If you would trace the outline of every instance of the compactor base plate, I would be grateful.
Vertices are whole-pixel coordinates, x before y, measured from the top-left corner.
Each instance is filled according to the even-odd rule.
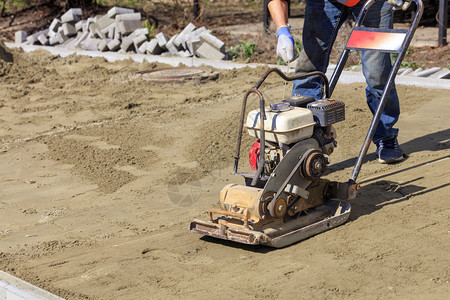
[[[305,239],[338,226],[346,222],[350,214],[351,208],[350,204],[337,200],[328,200],[325,204],[309,210],[298,217],[287,222],[271,226],[266,224],[262,230],[254,230],[230,223],[226,224],[219,224],[217,219],[208,221],[204,221],[196,219],[190,223],[190,231],[225,240],[229,240],[240,243],[254,245],[259,244],[277,248],[283,247]]]

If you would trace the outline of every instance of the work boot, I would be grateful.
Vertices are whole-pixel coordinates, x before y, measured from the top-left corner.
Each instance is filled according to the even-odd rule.
[[[403,160],[403,152],[398,143],[397,138],[393,138],[385,140],[382,140],[376,143],[377,148],[376,153],[378,155],[378,159],[380,163],[388,164],[398,162],[402,160]]]

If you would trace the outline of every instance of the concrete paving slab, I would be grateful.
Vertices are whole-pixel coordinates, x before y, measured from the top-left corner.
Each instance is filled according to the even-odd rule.
[[[414,70],[411,68],[407,68],[402,72],[400,72],[402,73],[397,75],[403,76],[407,75],[413,72]]]
[[[108,50],[109,50],[108,45],[107,47],[108,43],[109,42],[112,40],[108,39],[103,39],[99,44],[98,46],[98,50],[102,52],[104,52]]]
[[[81,42],[80,46],[83,50],[94,51],[98,51],[98,48],[99,44],[104,40],[93,38],[87,38],[87,39],[82,42]]]
[[[52,22],[50,26],[49,27],[49,31],[53,32],[57,32],[58,28],[62,25],[61,21],[57,18],[55,18]]]
[[[115,24],[111,24],[109,28],[108,33],[106,34],[108,38],[114,39],[113,38],[115,37],[115,33],[116,27],[115,29]]]
[[[206,42],[205,42],[201,44],[201,45],[197,50],[195,54],[201,58],[204,58],[217,60],[221,60],[225,58],[225,54],[218,50],[217,48]]]
[[[96,20],[94,19],[89,20],[88,18],[88,23],[87,27],[89,32],[90,32],[91,37],[95,38],[99,37],[99,34],[98,34],[100,31],[96,23]]]
[[[27,35],[26,31],[18,31],[16,32],[15,33],[15,43],[20,44],[20,43],[24,43],[26,41]]]
[[[109,26],[115,22],[115,18],[111,18],[107,15],[105,15],[98,18],[96,23],[100,30],[102,30]]]
[[[193,31],[187,35],[183,36],[185,42],[186,41],[190,39],[195,37],[199,37],[203,32],[207,32],[210,33],[210,29],[209,31],[206,27],[203,26]]]
[[[450,79],[450,70],[448,69],[443,69],[431,75],[430,78],[445,79]]]
[[[76,47],[74,46],[77,42],[79,37],[74,37],[70,38],[62,44],[55,46],[58,47],[62,47],[70,49],[74,49]],[[82,35],[81,31],[80,33],[80,37]]]
[[[57,32],[51,31],[49,31],[48,34],[48,38],[51,38],[57,35]]]
[[[423,68],[419,68],[413,71],[413,72],[408,75],[412,76],[418,76],[416,75],[423,71]]]
[[[99,37],[101,39],[105,39],[106,37],[106,33],[104,33],[100,30],[98,26],[96,26],[95,32],[97,37]]]
[[[130,20],[141,20],[141,14],[139,13],[129,13],[127,14],[120,14],[115,16],[115,18],[117,21]]]
[[[86,25],[85,23],[84,28],[86,28],[86,31],[95,31],[95,27],[96,19],[94,18],[88,18],[86,21]]]
[[[141,21],[139,20],[116,20],[116,27],[120,32],[121,34],[126,35],[131,33],[137,29],[142,27]]]
[[[75,24],[75,27],[77,31],[86,31],[87,29],[87,27],[85,25],[87,24],[87,20],[81,20]]]
[[[25,42],[31,45],[36,44],[34,43],[38,42],[38,37],[42,34],[48,34],[49,30],[48,29],[44,29],[46,30],[41,31],[27,37]]]
[[[76,35],[77,31],[75,26],[70,23],[65,23],[63,24],[62,25],[63,30],[64,34],[68,37],[72,37],[70,36]]]
[[[83,11],[79,8],[71,8],[65,13],[61,16],[61,21],[62,23],[77,22],[81,20],[82,12]]]
[[[185,57],[190,57],[193,55],[187,50],[183,50],[185,51],[179,51],[177,54],[176,52],[176,56]]]
[[[184,37],[188,35],[196,29],[196,27],[194,24],[190,23],[181,31],[181,32],[174,41],[174,45],[178,47],[180,47],[185,41]]]
[[[37,287],[31,284],[9,274],[0,270],[0,300],[16,300],[25,299],[48,300],[58,300],[63,299],[51,293]]]
[[[114,35],[114,37],[113,38],[118,40],[122,40],[122,36],[123,38],[122,34],[117,26],[115,26]],[[117,25],[116,22],[115,24]]]
[[[163,49],[167,49],[166,46],[169,39],[162,31],[155,36],[156,40],[157,39],[159,46]]]
[[[121,43],[120,40],[114,39],[110,41],[107,45],[110,51],[118,51],[120,48]]]
[[[64,29],[65,28],[61,27],[58,29],[57,36],[59,39],[59,43],[61,44],[68,40],[69,37],[64,33]]]
[[[219,39],[210,33],[208,32],[202,32],[199,37],[201,41],[209,44],[221,52],[224,52],[225,48],[224,47],[224,42]]]
[[[139,54],[144,54],[148,51],[147,50],[149,43],[148,41],[144,41],[137,49],[136,47],[136,52]]]
[[[428,77],[433,74],[436,73],[442,69],[443,68],[438,67],[434,67],[434,68],[427,69],[420,72],[415,75],[418,77]]]
[[[49,40],[49,44],[53,46],[54,45],[56,45],[60,43],[60,39],[58,35],[60,34],[56,33],[55,35],[50,36]]]
[[[88,39],[89,33],[90,32],[86,31],[84,32],[83,32],[81,36],[78,39],[77,37],[77,41],[74,43],[74,47],[76,48],[80,48],[81,46],[81,42],[83,42],[87,37]]]
[[[192,55],[196,55],[196,53],[202,42],[198,36],[195,36],[191,37],[187,42],[186,40],[186,45],[187,49]]]
[[[145,42],[147,41],[147,35],[141,34],[139,35],[138,35],[133,39],[133,43],[136,50]]]
[[[115,23],[114,23],[112,24],[111,24],[108,26],[100,30],[100,33],[107,38],[109,37],[109,33],[111,28],[115,28]]]
[[[127,14],[134,13],[134,10],[132,9],[123,8],[119,7],[114,7],[107,11],[107,13],[108,17],[113,18],[117,15],[120,14]]]
[[[177,38],[179,34],[176,34],[167,42],[166,47],[172,55],[175,55],[180,50],[174,43]]]
[[[136,29],[133,33],[136,35],[134,36],[143,35],[148,35],[149,33],[148,28],[144,28],[143,27]]]
[[[154,39],[150,40],[147,47],[147,52],[150,54],[154,55],[158,55],[162,53],[163,51],[163,49],[159,46],[158,41],[155,37]]]
[[[44,34],[40,34],[37,39],[38,39],[39,42],[43,45],[48,45],[49,43],[49,41],[46,35]]]

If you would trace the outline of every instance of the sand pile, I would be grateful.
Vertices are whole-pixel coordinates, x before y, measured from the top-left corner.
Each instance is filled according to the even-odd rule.
[[[0,76],[4,76],[7,72],[8,73],[11,66],[11,64],[13,61],[13,56],[7,49],[3,42],[3,41],[0,40]]]
[[[7,62],[13,62],[13,56],[7,49],[3,41],[0,41],[0,61]]]

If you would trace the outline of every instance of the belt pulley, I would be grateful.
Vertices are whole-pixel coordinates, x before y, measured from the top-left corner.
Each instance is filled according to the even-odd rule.
[[[325,157],[322,152],[316,150],[307,154],[307,156],[302,165],[301,171],[301,175],[305,178],[309,180],[316,180],[320,178],[323,174],[326,169],[327,163],[327,161]]]

